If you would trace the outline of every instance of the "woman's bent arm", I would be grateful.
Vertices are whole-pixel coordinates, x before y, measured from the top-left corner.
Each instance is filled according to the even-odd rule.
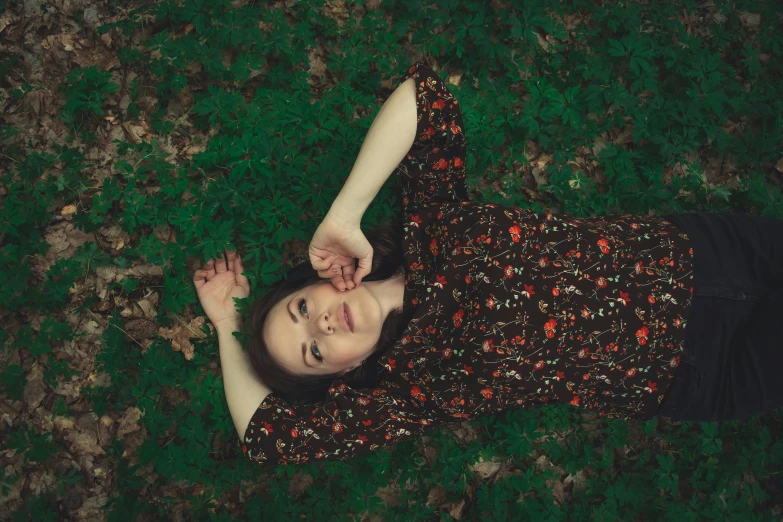
[[[397,87],[383,105],[373,122],[366,136],[353,167],[343,187],[331,206],[327,216],[348,222],[359,223],[362,216],[387,179],[409,152],[416,138],[417,120],[416,88],[413,78],[409,78]]]
[[[249,423],[259,406],[272,391],[262,383],[253,370],[249,360],[237,338],[233,336],[233,331],[238,331],[238,327],[230,328],[217,328],[218,333],[220,358],[225,392],[229,410],[239,436],[242,442]]]

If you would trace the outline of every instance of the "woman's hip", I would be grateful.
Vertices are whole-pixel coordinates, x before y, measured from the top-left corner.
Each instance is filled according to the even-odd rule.
[[[775,333],[776,322],[783,316],[783,220],[727,213],[685,213],[665,217],[688,234],[694,250],[694,292],[685,332],[685,339],[680,364],[658,413],[676,420],[706,421],[740,419],[783,406],[783,380],[776,376],[783,370],[783,343]]]

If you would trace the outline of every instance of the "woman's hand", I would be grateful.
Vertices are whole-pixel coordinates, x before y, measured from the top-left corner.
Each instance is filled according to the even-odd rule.
[[[309,246],[309,258],[312,265],[320,277],[330,279],[332,284],[339,290],[351,289],[359,285],[363,277],[370,273],[372,264],[373,249],[361,230],[359,223],[351,221],[345,221],[327,214],[315,233]],[[358,258],[358,269],[355,265],[354,258]]]
[[[250,292],[250,283],[246,276],[241,275],[244,269],[239,256],[236,252],[226,252],[228,264],[222,255],[218,260],[212,259],[205,264],[201,270],[197,270],[194,275],[194,282],[200,302],[209,319],[217,329],[226,327],[231,328],[238,327],[242,317],[236,310],[233,298],[247,298]]]

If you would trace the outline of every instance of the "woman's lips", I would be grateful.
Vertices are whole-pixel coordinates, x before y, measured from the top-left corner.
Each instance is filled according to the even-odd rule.
[[[349,306],[347,304],[344,304],[344,311],[346,318],[346,322],[347,322],[352,333],[354,332],[355,325],[353,319]]]
[[[343,302],[340,306],[338,310],[338,319],[342,327],[349,331],[353,332],[352,324],[352,320],[350,316],[350,310],[347,304]]]

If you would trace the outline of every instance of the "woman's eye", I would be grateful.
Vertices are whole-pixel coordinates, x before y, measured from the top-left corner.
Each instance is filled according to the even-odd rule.
[[[320,355],[320,352],[316,344],[311,345],[311,354],[314,358],[320,362],[324,361]],[[302,315],[306,317],[307,315],[306,310],[307,310],[306,306],[306,302],[303,297],[299,302],[299,310]]]
[[[311,354],[320,362],[323,360],[318,349],[317,345],[313,344],[311,348]],[[315,353],[316,351],[318,354],[317,356]]]

